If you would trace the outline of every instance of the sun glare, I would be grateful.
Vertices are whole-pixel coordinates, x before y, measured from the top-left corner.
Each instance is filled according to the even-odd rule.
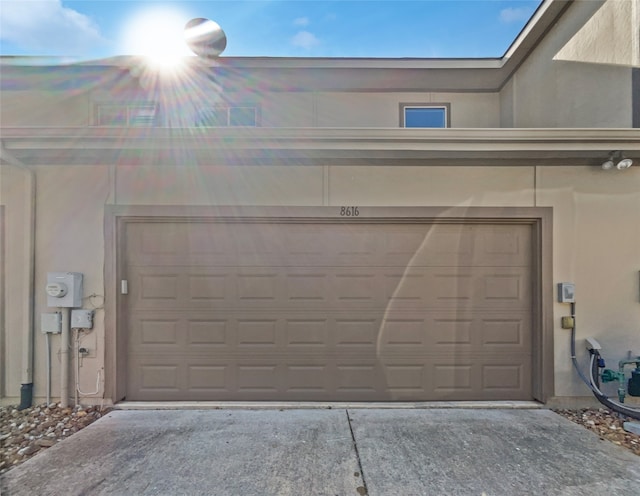
[[[128,21],[123,31],[122,42],[122,49],[125,54],[145,56],[155,66],[162,68],[174,68],[182,61],[184,57],[192,54],[184,40],[184,24],[189,20],[189,16],[179,11],[165,9],[161,10],[155,9],[142,11]]]

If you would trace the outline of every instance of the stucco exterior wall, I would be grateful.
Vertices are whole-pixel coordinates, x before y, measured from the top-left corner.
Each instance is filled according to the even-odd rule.
[[[174,108],[165,95],[172,94],[170,89],[160,98],[133,86],[114,93],[100,90],[87,90],[76,94],[44,91],[4,91],[0,104],[3,126],[86,126],[95,124],[95,109],[98,104],[117,104],[145,103],[160,101],[164,107],[161,125],[171,127],[191,127],[196,123],[198,109],[208,105],[256,105],[259,109],[259,126],[264,127],[382,127],[399,128],[399,103],[451,103],[451,128],[469,128],[500,127],[500,98],[498,93],[406,93],[398,92],[378,93],[316,92],[263,92],[257,93],[227,92],[220,96],[213,87],[202,86],[205,91],[192,93],[185,98],[177,99]]]
[[[65,167],[47,166],[34,168],[37,177],[35,299],[34,396],[42,400],[46,394],[46,339],[40,332],[40,314],[56,310],[46,306],[45,288],[47,272],[82,272],[84,276],[84,295],[103,295],[84,300],[84,308],[101,307],[104,302],[104,280],[103,276],[104,244],[103,228],[104,206],[109,192],[108,167]],[[10,398],[19,398],[24,347],[23,337],[27,326],[24,315],[28,299],[24,273],[29,263],[26,238],[29,234],[29,224],[26,215],[26,201],[30,197],[25,182],[27,176],[25,172],[10,166],[2,165],[2,188],[0,202],[5,208],[7,234],[5,258],[6,296],[5,319],[6,325],[4,367],[4,395]],[[82,345],[90,349],[90,354],[83,360],[81,388],[85,391],[95,390],[96,372],[104,366],[104,316],[102,310],[97,310],[94,331],[82,341]],[[60,377],[59,356],[60,336],[52,336],[52,394],[59,397]]]
[[[513,97],[513,126],[522,128],[531,127],[632,127],[632,80],[630,67],[553,60],[555,56],[600,7],[602,2],[574,2],[574,3],[511,78],[514,89],[503,88],[501,102],[505,109]]]
[[[2,98],[0,98],[0,111],[2,126],[89,126],[90,118],[89,98],[86,92],[77,93],[66,91],[2,91]]]
[[[499,168],[480,161],[466,167],[382,165],[365,167],[327,164],[307,166],[160,166],[153,164],[130,166],[34,166],[37,179],[35,297],[35,398],[42,401],[46,390],[45,339],[40,332],[40,313],[49,312],[43,290],[48,271],[75,271],[84,273],[84,295],[97,295],[85,301],[85,308],[96,307],[95,328],[81,343],[91,351],[81,364],[81,390],[93,391],[98,376],[104,382],[105,354],[105,318],[103,309],[105,248],[104,231],[105,205],[182,205],[291,206],[355,205],[367,206],[554,207],[553,282],[576,282],[578,351],[582,350],[582,339],[590,335],[599,340],[610,367],[629,354],[640,355],[640,168],[635,165],[627,171],[603,171],[599,167],[526,165],[516,163]],[[557,53],[592,16],[603,2],[576,1],[499,91],[490,93],[394,92],[236,92],[216,93],[215,85],[164,110],[164,126],[193,126],[198,107],[223,102],[259,104],[262,127],[365,127],[398,128],[400,103],[450,103],[452,128],[533,127],[632,127],[631,68],[554,60]],[[4,298],[0,377],[0,399],[15,403],[24,374],[25,334],[28,328],[29,206],[28,172],[3,164],[0,169],[0,203],[4,208]],[[65,91],[2,91],[0,102],[1,126],[90,126],[96,103],[154,101],[154,96],[134,79],[120,86],[102,88],[77,86]],[[555,348],[555,394],[559,396],[589,396],[571,368],[568,331],[560,328],[560,318],[570,311],[565,304],[553,304]],[[59,336],[53,336],[52,387],[54,398],[60,391]],[[100,402],[101,392],[88,400]]]
[[[317,116],[315,126],[320,127],[388,127],[395,128],[399,127],[399,103],[451,103],[451,128],[467,128],[500,127],[499,111],[500,112],[498,93],[438,93],[434,92],[416,93],[390,93],[317,93],[315,102]]]
[[[7,396],[18,396],[22,379],[23,355],[23,336],[28,324],[25,318],[28,307],[28,299],[24,297],[28,294],[27,273],[29,258],[27,246],[29,233],[28,206],[24,200],[29,198],[28,173],[10,166],[2,165],[0,169],[0,202],[4,207],[4,282],[4,313],[4,333],[0,335],[4,340],[3,347],[4,355],[0,359],[3,364],[0,376],[3,382],[0,386],[0,392]]]
[[[103,274],[104,244],[103,225],[104,207],[109,191],[108,170],[107,166],[91,167],[54,167],[37,167],[38,188],[38,210],[36,236],[36,275],[35,279],[36,297],[36,315],[54,310],[47,307],[45,291],[47,272],[78,272],[83,273],[84,297],[94,294],[99,296],[83,301],[83,308],[101,307],[104,303],[104,281]],[[83,391],[95,391],[97,371],[104,367],[104,310],[96,310],[95,324],[92,332],[82,340],[82,345],[91,351],[83,360],[80,386]],[[37,334],[35,352],[37,376],[34,393],[36,397],[43,395],[44,378],[43,374],[46,357],[45,338]],[[52,381],[52,391],[59,391],[60,377],[57,354],[54,350],[52,359],[54,366]],[[52,341],[60,343],[57,335]],[[39,319],[35,321],[39,330]]]
[[[619,360],[640,355],[640,169],[633,168],[619,174],[608,174],[598,168],[552,167],[539,167],[538,172],[538,185],[537,202],[539,206],[552,206],[554,210],[554,282],[574,282],[576,286],[576,310],[577,352],[582,355],[584,337],[594,336],[603,347],[603,356],[608,362],[608,367],[616,369]],[[560,317],[569,314],[568,304],[556,303],[554,307],[556,396],[574,396],[586,394],[583,386],[577,382],[570,362],[569,331],[559,328]],[[615,396],[615,387],[607,389]]]
[[[636,222],[640,206],[640,169],[607,172],[593,167],[503,167],[481,166],[459,167],[408,167],[391,165],[387,166],[226,167],[218,166],[195,168],[141,166],[135,167],[86,167],[43,166],[36,168],[38,183],[36,285],[35,399],[40,401],[45,395],[45,338],[39,331],[39,315],[49,311],[43,290],[47,271],[75,271],[84,273],[84,295],[104,295],[103,263],[105,247],[103,229],[105,204],[132,205],[284,205],[441,206],[550,206],[554,208],[554,282],[576,282],[579,350],[584,337],[593,336],[604,346],[603,353],[612,366],[629,352],[640,355],[640,307],[638,281],[640,266],[640,223]],[[24,227],[24,173],[8,166],[2,166],[2,203],[6,208],[6,222],[12,236],[7,238],[6,257],[7,310],[5,402],[19,396],[23,324],[21,307],[26,303],[17,290],[23,279],[21,272],[27,261],[23,247]],[[566,305],[556,303],[553,307],[555,331],[555,387],[557,396],[589,396],[571,369],[569,357],[569,331],[560,328],[560,317],[569,313]],[[81,364],[81,390],[93,391],[99,371],[104,380],[105,354],[104,311],[97,309],[94,330],[81,343],[91,351]],[[53,336],[52,387],[54,398],[59,392],[59,336]],[[103,305],[101,296],[85,300],[85,308]],[[83,401],[101,401],[100,394]]]

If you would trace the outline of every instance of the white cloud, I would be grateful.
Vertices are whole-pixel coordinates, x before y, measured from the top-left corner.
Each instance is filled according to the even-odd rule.
[[[43,55],[55,54],[60,55],[66,54],[75,55],[105,41],[100,34],[97,24],[88,17],[75,10],[62,6],[61,0],[39,0],[35,1],[19,0],[0,0],[2,11],[0,18],[0,39],[11,43],[24,49],[36,51]]]
[[[299,17],[301,18],[296,18],[293,22],[294,25],[297,26],[305,26],[309,25],[310,20],[306,17]]]
[[[499,17],[501,22],[507,23],[520,22],[526,21],[531,17],[532,13],[532,9],[528,7],[509,7],[511,8],[506,8],[500,11]]]
[[[308,50],[319,44],[320,40],[313,34],[307,31],[300,31],[293,37],[291,41],[294,46],[300,47]]]

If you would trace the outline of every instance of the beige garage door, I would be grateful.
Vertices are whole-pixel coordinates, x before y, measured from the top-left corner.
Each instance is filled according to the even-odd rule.
[[[530,225],[354,223],[188,222],[129,222],[126,228],[124,273],[130,287],[122,306],[127,344],[127,400],[333,400],[340,401],[532,399],[532,242]]]

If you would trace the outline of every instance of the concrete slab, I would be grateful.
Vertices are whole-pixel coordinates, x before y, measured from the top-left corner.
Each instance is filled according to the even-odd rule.
[[[87,428],[5,474],[0,493],[15,496],[30,495],[331,495],[356,494],[362,482],[345,411],[207,411],[114,411]]]
[[[594,434],[548,410],[402,410],[398,411],[350,410],[351,423],[369,496],[398,494],[425,495],[506,495],[523,494],[576,496],[609,494],[640,495],[640,457],[599,438]]]
[[[390,409],[310,410],[195,410],[115,411],[80,432],[8,472],[0,482],[0,494],[13,496],[52,495],[261,495],[387,496],[392,495],[546,495],[581,496],[609,494],[637,496],[640,485],[640,458],[548,410]]]

